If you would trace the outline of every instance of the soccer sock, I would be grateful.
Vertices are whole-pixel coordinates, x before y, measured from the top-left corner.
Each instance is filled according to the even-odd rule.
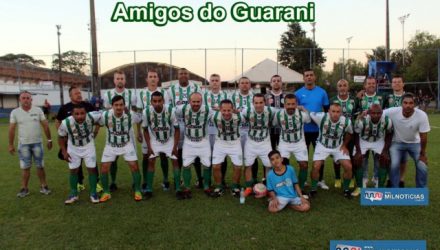
[[[379,178],[379,186],[380,188],[385,186],[385,184],[388,172],[387,168],[381,167],[380,166],[378,170]]]
[[[363,184],[362,182],[363,176],[363,171],[362,167],[358,167],[355,171],[355,174],[356,184],[358,188],[362,188]]]
[[[117,166],[117,159],[113,162],[112,163],[110,167],[110,171],[111,179],[112,183],[115,183],[116,182]]]
[[[305,182],[306,182],[308,173],[307,174],[307,169],[300,169],[298,179],[299,179],[299,183],[301,190],[304,190]]]
[[[164,182],[168,182],[169,169],[168,164],[168,158],[164,155],[161,154],[160,161],[162,171],[163,175],[163,178]]]
[[[341,173],[340,168],[342,167],[338,164],[339,165],[334,165],[335,179],[341,179]]]
[[[194,164],[194,168],[196,173],[197,179],[199,182],[202,181],[202,169],[201,169],[202,167],[201,162],[199,158],[196,158]]]
[[[110,193],[109,186],[108,173],[101,173],[101,181],[103,188],[103,192],[106,193]]]
[[[221,165],[222,183],[223,182],[225,181],[225,179],[227,168],[227,163],[226,158],[223,163]]]
[[[251,188],[253,183],[253,179],[249,180],[251,181],[246,181],[245,184],[246,189],[247,188]]]
[[[97,178],[97,174],[95,173],[89,173],[88,177],[89,181],[90,189],[90,194],[93,195],[91,194],[96,194]]]
[[[78,181],[78,174],[76,174],[70,173],[69,181],[70,185],[70,194],[73,195],[77,196],[78,194],[78,187],[77,189]]]
[[[147,187],[146,187],[148,192],[152,192],[153,181],[154,177],[154,171],[147,171],[147,178],[146,182],[147,180],[146,184],[147,182]]]
[[[344,190],[349,190],[349,186],[351,181],[351,179],[345,179],[344,177],[343,184],[343,190],[346,191]]]
[[[232,189],[239,189],[239,187],[240,187],[238,183],[232,183]]]
[[[175,187],[176,191],[181,191],[180,186],[180,178],[181,172],[180,168],[178,169],[174,169],[174,179]]]
[[[142,163],[142,170],[143,180],[143,184],[149,183],[148,182],[147,178],[148,172],[148,158],[143,158]]]
[[[191,172],[191,167],[185,167],[187,168],[183,168],[183,173],[184,185],[186,189],[190,189],[191,177],[192,179]]]
[[[316,191],[317,189],[318,180],[312,179],[311,182],[311,190],[312,190]]]
[[[139,170],[135,171],[133,171],[132,174],[133,179],[134,187],[135,192],[140,192],[141,175],[140,174]]]
[[[203,185],[205,190],[209,189],[211,181],[211,168],[209,168],[205,166],[203,168],[203,177],[204,181]]]

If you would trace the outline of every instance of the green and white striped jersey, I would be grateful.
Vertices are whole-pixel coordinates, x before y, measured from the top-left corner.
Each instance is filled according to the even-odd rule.
[[[277,111],[274,117],[273,124],[278,126],[281,128],[280,139],[286,142],[291,143],[295,143],[303,140],[304,136],[304,123],[310,123],[311,121],[309,114],[306,112],[295,109],[294,114],[290,115],[287,113],[285,109],[281,110]]]
[[[319,126],[319,135],[318,140],[321,144],[327,148],[331,148],[332,149],[340,147],[342,144],[346,133],[353,134],[353,130],[351,120],[341,115],[341,116],[337,122],[332,122],[328,113],[321,112],[317,113],[311,112],[310,116],[315,123]]]
[[[226,92],[222,91],[218,92],[220,93],[215,94],[211,91],[205,91],[203,95],[204,105],[209,107],[210,108],[217,108],[220,106],[220,102],[223,100],[228,99],[228,96]]]
[[[94,136],[93,131],[94,133],[95,126],[100,120],[101,116],[101,112],[90,112],[86,114],[86,118],[83,123],[77,123],[72,115],[63,120],[59,128],[58,127],[58,132],[59,136],[64,137],[68,136],[68,146],[82,147],[94,141]]]
[[[114,114],[113,109],[103,112],[102,116],[99,122],[101,126],[105,126],[107,129],[106,144],[115,147],[123,146],[130,141],[130,134],[133,133],[133,124],[142,122],[138,114],[132,111],[126,113],[124,112],[122,116],[118,118]]]
[[[242,119],[241,114],[232,114],[232,118],[231,119],[227,121],[228,120],[223,119],[222,115],[220,111],[216,111],[212,119],[217,129],[217,139],[223,140],[226,141],[232,141],[236,140],[240,138],[240,129],[242,121]]]
[[[191,94],[195,92],[200,92],[201,94],[201,90],[200,86],[190,81],[188,85],[185,87],[181,87],[179,83],[171,85],[172,86],[168,89],[169,103],[174,107],[181,105],[186,104],[189,102],[189,98]]]
[[[371,106],[373,104],[379,104],[382,108],[384,105],[384,100],[383,96],[376,93],[374,95],[370,96],[369,96],[366,94],[358,101],[360,112],[368,110]]]
[[[402,97],[404,93],[401,95],[396,95],[393,93],[388,95],[386,100],[385,101],[385,108],[400,107],[402,102]]]
[[[330,103],[337,103],[341,105],[342,110],[342,114],[346,117],[352,119],[352,121],[354,120],[355,116],[358,111],[358,107],[357,100],[351,96],[348,96],[348,98],[344,100],[340,99],[340,97],[338,96],[336,96],[330,99]]]
[[[164,105],[162,112],[157,113],[153,107],[154,106],[149,106],[143,110],[143,114],[142,125],[143,128],[148,130],[150,137],[161,143],[166,143],[174,134],[174,129],[179,127],[175,114],[173,107],[170,105]]]
[[[207,137],[207,130],[209,119],[212,119],[213,112],[208,106],[202,105],[197,112],[193,111],[189,103],[182,106],[177,107],[176,112],[176,117],[180,118],[183,120],[185,127],[184,132],[185,130],[185,139],[192,141],[199,141],[206,137]]]
[[[355,132],[359,135],[362,140],[370,142],[383,141],[385,138],[386,133],[392,133],[392,122],[387,115],[383,115],[377,124],[376,124],[371,121],[371,117],[368,115],[360,119],[357,119],[355,123]]]
[[[123,93],[119,93],[115,90],[117,89],[113,89],[105,92],[105,96],[104,94],[103,99],[105,109],[111,109],[112,105],[111,101],[114,96],[119,95],[123,97],[125,101],[125,106],[126,106],[128,110],[132,110],[133,107],[136,107],[137,103],[135,94],[132,90],[128,89],[124,89]]]
[[[250,108],[251,109],[246,108],[241,111],[241,114],[244,121],[249,124],[248,138],[259,143],[269,137],[269,131],[272,124],[272,121],[276,112],[274,108],[265,106],[263,112],[257,113],[254,107]]]
[[[251,108],[252,104],[252,100],[253,96],[252,92],[249,92],[247,96],[242,95],[238,90],[238,92],[234,92],[231,97],[231,101],[233,102],[235,110],[236,109],[241,110],[245,108]]]
[[[155,89],[157,90],[151,91],[147,88],[146,88],[139,90],[139,95],[137,99],[137,102],[136,107],[141,110],[143,110],[148,106],[150,105],[151,101],[151,95],[155,92],[161,92],[164,98],[164,103],[167,104],[169,100],[169,98],[167,92],[163,89],[159,88]]]

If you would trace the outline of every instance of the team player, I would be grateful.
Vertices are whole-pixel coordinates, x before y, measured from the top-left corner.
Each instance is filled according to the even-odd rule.
[[[185,189],[183,191],[184,197],[187,199],[192,199],[192,194],[190,189],[191,177],[191,165],[195,162],[195,158],[199,158],[203,167],[203,186],[204,192],[208,195],[212,194],[209,188],[211,181],[211,172],[210,168],[211,160],[211,153],[209,140],[207,131],[209,119],[211,118],[212,113],[208,106],[203,105],[202,94],[197,92],[190,94],[190,103],[176,108],[176,116],[183,120],[185,127],[182,156],[183,160],[183,176]]]
[[[225,161],[225,157],[229,156],[233,165],[233,173],[231,191],[234,196],[238,197],[240,193],[239,185],[240,181],[243,161],[243,154],[240,139],[240,129],[242,122],[241,114],[234,112],[234,107],[232,101],[227,99],[220,102],[220,111],[217,111],[212,118],[215,126],[218,130],[216,141],[214,145],[212,161],[213,167],[213,176],[216,187],[211,195],[214,197],[218,197],[224,195],[224,186],[222,185],[221,164]]]
[[[137,102],[135,93],[131,90],[125,88],[126,84],[126,76],[124,72],[120,70],[114,71],[114,77],[113,79],[115,87],[116,88],[106,91],[103,97],[104,108],[108,110],[112,108],[112,100],[114,96],[122,96],[124,100],[125,104],[125,108],[127,113],[132,110],[135,110]],[[114,162],[112,162],[110,170],[111,180],[110,190],[113,192],[117,190],[116,180],[117,170],[117,157]],[[138,133],[137,140],[142,143],[142,136],[140,126],[140,124],[136,124]],[[131,141],[136,149],[136,144],[133,130],[131,135]]]
[[[177,153],[180,134],[179,125],[175,116],[174,108],[170,105],[164,105],[164,97],[162,93],[158,91],[151,93],[151,101],[149,106],[146,106],[143,112],[142,126],[144,130],[144,135],[147,146],[147,151],[146,156],[149,160],[148,169],[146,176],[146,187],[143,193],[145,199],[148,199],[152,197],[154,175],[155,169],[155,164],[157,156],[164,153],[167,158],[171,159],[174,169],[174,181],[177,199],[183,199],[184,197],[180,187],[180,169],[177,160]]]
[[[277,75],[273,75],[271,78],[270,83],[271,88],[270,92],[266,95],[266,99],[267,105],[274,108],[278,111],[278,110],[282,110],[284,107],[284,101],[285,93],[283,93],[282,87],[283,85],[281,76]],[[281,130],[279,126],[272,126],[270,130],[270,137],[272,149],[275,150],[277,147],[280,141],[280,132]]]
[[[271,166],[268,154],[271,150],[270,138],[269,134],[272,121],[274,117],[275,111],[274,109],[265,105],[265,96],[261,93],[253,95],[253,104],[251,108],[246,108],[242,110],[241,114],[243,118],[243,121],[249,124],[249,129],[244,149],[245,181],[245,196],[252,194],[252,184],[254,183],[252,179],[252,164],[259,158],[262,162],[266,172],[265,177]]]
[[[284,108],[276,113],[273,122],[273,124],[281,128],[280,141],[278,148],[280,155],[284,158],[286,162],[289,162],[290,156],[293,154],[300,168],[298,177],[301,190],[304,190],[304,186],[307,179],[308,163],[308,151],[306,145],[304,133],[304,125],[310,122],[311,120],[309,115],[302,106],[298,107],[297,104],[297,97],[293,94],[287,94],[284,99]]]
[[[336,103],[331,103],[328,113],[321,112],[317,113],[313,112],[309,114],[314,122],[319,125],[319,134],[313,158],[313,169],[311,175],[312,179],[310,195],[312,197],[316,195],[317,191],[317,185],[319,177],[319,171],[327,157],[331,155],[334,161],[338,161],[344,169],[343,191],[345,197],[350,198],[351,194],[349,187],[350,181],[352,177],[352,166],[348,149],[348,143],[353,132],[351,120],[343,116],[342,115],[342,110],[340,105]]]
[[[138,112],[142,112],[146,108],[150,106],[153,92],[161,92],[166,105],[169,99],[165,90],[158,87],[159,77],[157,71],[150,69],[147,73],[146,79],[147,87],[139,91],[139,95],[137,98],[137,105],[136,105]],[[143,177],[142,192],[145,193],[147,184],[147,174],[149,166],[148,165],[149,159],[147,155],[148,150],[146,141],[143,136],[142,145],[142,152],[143,156],[142,163],[142,169]],[[160,159],[161,159],[160,163],[163,175],[163,181],[162,186],[164,190],[169,190],[168,171],[168,158],[164,153],[160,153]]]
[[[72,204],[79,200],[77,184],[78,186],[78,173],[83,159],[89,173],[90,199],[91,203],[99,203],[99,198],[96,190],[97,184],[96,152],[94,138],[96,138],[95,127],[99,122],[101,116],[101,112],[86,112],[86,108],[83,103],[73,104],[72,111],[72,115],[62,121],[58,129],[58,133],[59,137],[58,142],[64,160],[67,161],[70,171],[69,181],[70,185],[70,193],[67,200],[66,199],[65,204]]]
[[[378,173],[374,173],[379,177],[379,180],[376,187],[383,187],[386,180],[388,164],[382,164],[389,162],[390,157],[389,154],[389,149],[391,144],[392,134],[392,122],[387,116],[383,114],[382,108],[377,103],[370,106],[367,115],[362,114],[355,122],[354,134],[356,148],[356,152],[354,158],[356,163],[362,163],[363,166],[354,166],[356,169],[355,174],[357,182],[357,187],[351,195],[356,196],[360,194],[360,187],[366,188],[368,180],[368,165],[363,165],[365,163],[363,159],[368,151],[372,151],[374,159],[374,165],[379,165],[373,169],[378,169]]]
[[[118,94],[111,99],[112,109],[104,112],[100,120],[100,125],[105,126],[107,130],[106,141],[102,157],[101,180],[103,187],[103,194],[101,195],[100,202],[104,202],[110,199],[111,197],[108,180],[108,174],[111,163],[115,161],[117,157],[122,155],[129,166],[131,170],[133,179],[134,197],[135,201],[143,200],[140,188],[141,177],[138,166],[136,149],[134,145],[131,141],[133,137],[129,136],[133,133],[133,125],[140,122],[140,117],[135,112],[131,111],[126,112],[125,101],[123,97]]]

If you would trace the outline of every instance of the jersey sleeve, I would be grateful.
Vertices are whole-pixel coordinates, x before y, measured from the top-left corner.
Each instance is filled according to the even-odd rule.
[[[322,101],[322,105],[324,106],[328,106],[330,105],[329,100],[329,98],[326,91],[324,90],[323,89]]]
[[[105,109],[111,109],[112,106],[111,106],[109,98],[109,91],[105,92],[105,93],[103,97],[103,104]]]
[[[347,128],[346,129],[346,133],[353,134],[353,127],[352,123],[350,119],[346,118],[348,122]]]
[[[170,105],[171,102],[170,99],[168,91],[164,91],[163,93],[164,99],[164,104],[166,105]]]
[[[101,120],[102,112],[97,111],[94,111],[87,113],[92,117],[93,121],[95,124],[99,124],[100,118]]]
[[[135,93],[131,95],[131,101],[130,99],[131,103],[131,106],[134,108],[138,107],[137,106],[137,100],[139,99]]]
[[[303,119],[304,123],[310,123],[311,121],[311,117],[309,113],[309,112],[300,111],[302,114]]]
[[[421,111],[420,113],[421,115],[420,114],[421,121],[420,119],[419,133],[426,133],[430,131],[430,126],[428,118],[425,112]]]
[[[387,122],[386,124],[386,128],[385,128],[388,133],[391,133],[393,130],[393,125],[391,119],[387,116],[385,116]]]
[[[13,110],[10,115],[10,123],[14,123],[13,124],[17,123],[16,113],[15,110]]]
[[[58,129],[58,135],[62,137],[66,137],[68,135],[67,130],[66,123],[65,125],[65,121],[64,119]]]
[[[143,105],[143,90],[140,90],[139,92],[139,96],[136,101],[136,106],[138,109],[142,109],[144,108]]]
[[[132,122],[135,124],[140,124],[142,121],[142,114],[138,112],[130,111],[131,112]]]
[[[102,116],[100,120],[99,121],[99,125],[101,126],[105,126],[105,116],[108,115],[108,111],[106,111],[102,113]]]
[[[358,134],[360,134],[362,132],[363,128],[363,119],[356,119],[355,121],[354,128],[354,132]]]
[[[248,116],[248,110],[250,110],[246,107],[244,107],[240,112],[240,114],[239,114],[244,121],[248,121],[249,117]]]
[[[141,114],[142,114],[142,121],[141,125],[143,128],[147,128],[148,126],[148,122],[147,118],[146,109],[144,109]]]
[[[179,124],[176,114],[176,108],[173,108],[171,114],[171,122],[174,128],[178,129],[179,128]]]
[[[184,105],[180,105],[176,107],[174,107],[174,112],[176,119],[181,119],[183,116],[183,111]]]
[[[311,112],[309,113],[311,120],[312,120],[317,124],[319,125],[325,114],[324,112]]]
[[[45,121],[46,119],[46,118],[43,111],[41,110],[43,109],[38,108],[38,111],[39,121]]]
[[[60,121],[61,122],[66,116],[65,108],[64,107],[66,106],[62,105],[58,111],[56,118],[56,120]]]
[[[282,110],[280,110],[276,112],[275,111],[274,116],[271,122],[272,126],[278,126],[279,124],[279,120],[278,118],[280,114],[281,111],[282,113]]]

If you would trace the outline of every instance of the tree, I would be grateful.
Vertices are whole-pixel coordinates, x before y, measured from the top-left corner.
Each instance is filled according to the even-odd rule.
[[[326,59],[323,54],[323,50],[310,38],[306,37],[306,33],[301,27],[299,23],[288,23],[288,30],[282,34],[280,42],[281,50],[279,54],[279,60],[281,64],[287,67],[296,71],[302,72],[306,69],[310,67],[314,63],[315,67],[321,67],[323,63],[325,63]],[[312,63],[309,61],[312,60]]]
[[[333,63],[333,69],[332,71],[328,73],[327,78],[334,88],[336,84],[341,78],[345,78],[350,84],[352,90],[353,89],[359,88],[360,84],[355,84],[353,79],[355,75],[359,75],[366,76],[368,72],[367,65],[360,62],[354,59],[349,59],[344,62],[343,64],[342,60],[338,62]]]
[[[405,64],[403,64],[403,50],[394,50],[390,55],[390,61],[394,62],[396,65],[396,71],[395,73],[399,74],[403,74],[403,72],[405,72],[406,67],[408,67],[411,63],[412,59],[411,54],[408,50],[405,50]],[[367,52],[366,56],[368,61],[385,61],[386,59],[386,50],[385,46],[379,46],[374,49],[372,49],[372,54],[368,54]]]
[[[0,57],[0,60],[12,62],[15,62],[29,64],[36,66],[44,66],[45,64],[45,62],[43,60],[35,59],[31,56],[26,54],[14,54],[10,53]]]
[[[87,64],[88,66],[88,60],[89,60],[86,52],[79,52],[71,50],[72,51],[68,51],[61,54],[62,62],[62,71],[64,71],[77,74],[85,75],[86,69]],[[55,70],[59,70],[59,59],[58,54],[53,54],[54,58],[52,62],[52,69]]]

